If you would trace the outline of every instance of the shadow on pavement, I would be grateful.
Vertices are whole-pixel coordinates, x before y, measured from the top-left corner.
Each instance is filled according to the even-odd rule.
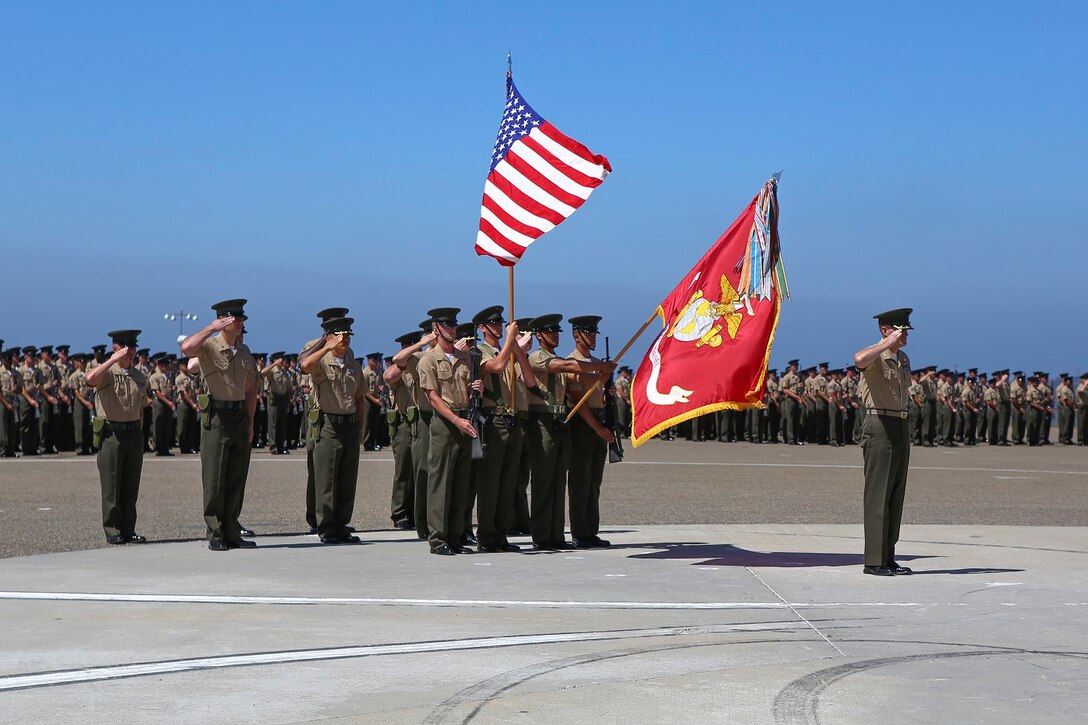
[[[862,566],[864,562],[862,554],[815,552],[765,552],[753,551],[726,544],[712,544],[689,542],[666,542],[657,544],[614,545],[612,549],[635,548],[639,549],[656,548],[660,550],[644,553],[634,554],[629,557],[635,559],[694,559],[693,565],[709,566],[764,567],[801,567]],[[895,557],[901,562],[930,557],[905,555]]]
[[[937,574],[949,574],[953,575],[976,574],[990,574],[1013,573],[1023,572],[1023,569],[1007,568],[999,568],[971,567],[973,568],[930,570],[924,570],[914,569],[914,575]]]

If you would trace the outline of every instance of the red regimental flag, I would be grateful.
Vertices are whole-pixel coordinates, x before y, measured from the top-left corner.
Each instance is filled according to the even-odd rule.
[[[665,429],[703,414],[724,409],[743,409],[763,406],[766,372],[783,294],[789,298],[779,252],[777,229],[777,178],[772,179],[657,309],[664,327],[650,348],[631,383],[633,443],[636,447]]]

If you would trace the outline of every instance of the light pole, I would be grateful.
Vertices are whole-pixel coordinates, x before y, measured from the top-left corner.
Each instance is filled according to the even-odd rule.
[[[178,344],[182,343],[185,339],[183,328],[185,320],[195,321],[198,319],[198,315],[185,312],[183,309],[176,312],[164,314],[164,320],[171,321],[179,321],[179,335],[177,339]]]

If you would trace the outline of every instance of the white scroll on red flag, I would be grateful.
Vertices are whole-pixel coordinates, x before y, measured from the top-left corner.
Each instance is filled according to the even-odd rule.
[[[762,407],[767,367],[783,295],[790,297],[780,256],[778,233],[777,177],[773,177],[657,309],[664,325],[631,381],[632,443],[636,447],[665,429],[692,418],[717,410]]]
[[[533,110],[520,94],[507,73],[507,101],[492,155],[490,169],[485,184],[478,235],[475,246],[476,254],[494,257],[503,266],[514,266],[531,243],[569,217],[603,181],[612,170],[606,157],[594,154],[582,144],[563,134]]]

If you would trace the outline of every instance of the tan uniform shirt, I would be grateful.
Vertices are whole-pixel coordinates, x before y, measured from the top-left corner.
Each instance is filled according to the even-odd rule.
[[[291,385],[291,377],[289,373],[285,371],[282,365],[275,365],[262,372],[262,376],[267,383],[267,390],[273,395],[280,396],[285,395],[289,392]]]
[[[146,404],[148,382],[143,373],[134,366],[126,370],[115,364],[106,373],[96,387],[95,406],[96,416],[103,416],[108,420],[114,422],[132,422],[140,419],[142,410]]]
[[[155,402],[162,402],[153,394],[159,393],[172,402],[172,396],[173,392],[167,374],[157,371],[148,378],[148,388]]]
[[[1072,387],[1064,383],[1064,382],[1057,387],[1057,396],[1059,403],[1068,407],[1072,407],[1074,404],[1074,393]]]
[[[986,388],[985,392],[983,394],[983,400],[987,407],[995,407],[999,405],[1000,401],[1000,395],[996,387],[992,386]]]
[[[509,410],[513,402],[510,386],[509,368],[500,373],[482,373],[482,378],[485,388],[483,399],[483,406],[489,409],[500,406]],[[522,411],[527,410],[527,391],[524,385],[520,365],[515,362],[515,389],[517,393],[517,408]],[[498,351],[486,342],[481,342],[477,345],[481,352],[481,365],[497,357]]]
[[[553,396],[556,405],[566,406],[566,375],[548,371],[547,367],[550,361],[558,357],[553,353],[549,353],[542,349],[538,349],[530,353],[529,360],[539,384]],[[529,410],[534,410],[538,412],[548,412],[548,401],[542,399],[535,394],[529,393]]]
[[[951,406],[953,402],[953,394],[952,385],[946,381],[940,381],[937,386],[937,398],[940,403],[947,406]]]
[[[908,395],[915,404],[921,406],[924,402],[924,390],[922,385],[916,381],[912,381],[911,385],[908,388]]]
[[[907,408],[907,391],[911,381],[910,364],[908,356],[901,350],[894,352],[885,349],[876,360],[863,370],[859,383],[858,391],[864,408],[890,411],[905,412]]]
[[[795,373],[791,372],[787,372],[780,380],[780,385],[781,389],[793,392],[799,396],[803,394],[803,384],[799,376]],[[790,399],[793,400],[792,396]]]
[[[2,395],[4,400],[10,404],[14,404],[19,388],[20,381],[15,371],[2,366],[0,366],[0,395]]]
[[[420,351],[416,351],[408,360],[402,375],[406,385],[411,385],[412,394],[415,406],[424,412],[433,412],[433,408],[425,391],[419,387],[419,381],[418,366],[420,359],[427,353]]]
[[[828,379],[819,374],[812,379],[812,392],[817,402],[821,404],[826,403],[824,396],[827,396]]]
[[[1020,407],[1025,403],[1026,393],[1025,389],[1020,384],[1018,381],[1014,381],[1009,387],[1009,398],[1012,405]]]
[[[970,384],[965,384],[960,393],[959,400],[966,406],[977,409],[979,403],[977,391],[974,386]]]
[[[68,386],[71,391],[80,395],[89,400],[91,396],[91,388],[86,382],[86,373],[77,369],[70,374],[68,380]],[[72,405],[83,405],[77,399]]]
[[[422,355],[417,366],[418,384],[422,391],[435,390],[445,403],[457,412],[467,409],[469,402],[470,369],[468,356],[448,355],[437,346]]]
[[[358,412],[356,406],[359,401],[364,400],[369,387],[361,365],[353,356],[337,360],[330,350],[321,358],[315,371],[310,374],[311,380],[316,392],[317,403],[322,411],[333,414],[346,415]]]
[[[179,373],[175,378],[174,384],[177,396],[177,404],[180,405],[190,406],[189,402],[185,401],[184,394],[188,393],[194,405],[196,402],[196,393],[194,386],[193,378],[189,375]]]
[[[568,405],[572,407],[584,396],[585,390],[597,380],[598,376],[591,374],[569,374],[565,374]],[[592,410],[600,410],[604,405],[603,384],[596,386],[585,405]],[[598,362],[601,360],[590,355],[582,355],[576,349],[570,353],[567,358],[587,362]]]
[[[39,362],[38,366],[38,370],[40,381],[40,389],[42,393],[54,397],[58,397],[60,380],[59,373],[55,365],[52,363]]]
[[[1088,405],[1088,380],[1081,382],[1078,386],[1076,391],[1077,399],[1079,405]]]
[[[20,380],[19,388],[32,398],[40,398],[40,387],[41,378],[40,373],[37,367],[29,367],[25,363],[18,368],[18,376]]]
[[[197,355],[208,390],[213,400],[222,401],[239,401],[245,399],[247,379],[256,379],[256,371],[255,362],[249,349],[244,343],[239,343],[233,352],[221,333],[209,337],[202,345]]]
[[[920,385],[922,386],[923,396],[926,400],[936,400],[936,387],[935,378],[931,378],[920,381]]]

